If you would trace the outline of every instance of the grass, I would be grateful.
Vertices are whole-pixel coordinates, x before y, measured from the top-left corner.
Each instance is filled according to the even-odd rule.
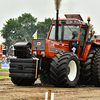
[[[9,69],[4,68],[0,68],[0,71],[9,71]]]
[[[11,78],[8,76],[0,76],[0,80],[2,78]]]

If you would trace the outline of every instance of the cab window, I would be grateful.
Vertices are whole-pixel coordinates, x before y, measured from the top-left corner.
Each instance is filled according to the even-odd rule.
[[[64,39],[77,39],[78,37],[79,30],[79,26],[77,25],[65,25],[64,28]]]
[[[55,26],[52,26],[51,33],[50,31],[49,39],[51,39],[55,40]],[[58,32],[58,38],[60,41],[61,37],[61,26],[59,26],[58,29],[59,29]]]
[[[63,38],[64,40],[69,39],[77,39],[78,38],[79,26],[77,25],[65,25],[64,28],[64,37]],[[55,40],[55,26],[52,26],[51,33],[50,31],[49,39],[51,39]],[[58,28],[59,29],[58,32],[58,39],[61,40],[61,35],[62,31],[61,33],[62,27],[60,24]]]
[[[88,40],[91,41],[92,35],[92,31],[90,27],[89,30]]]

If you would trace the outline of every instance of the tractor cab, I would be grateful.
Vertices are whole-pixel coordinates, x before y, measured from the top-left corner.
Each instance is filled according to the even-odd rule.
[[[58,19],[58,33],[56,34],[56,20],[53,20],[52,23],[49,33],[47,37],[47,38],[50,42],[50,45],[56,48],[59,48],[59,51],[58,49],[57,52],[61,51],[60,49],[64,49],[62,50],[63,52],[67,52],[71,51],[76,54],[77,54],[78,57],[82,58],[85,51],[84,50],[84,49],[86,46],[87,45],[94,41],[94,36],[92,26],[88,23],[83,22],[83,20],[81,16],[80,15],[76,15],[77,14],[73,15],[65,15],[66,17],[66,19]],[[56,40],[56,36],[57,36],[59,37],[57,37],[58,39]]]

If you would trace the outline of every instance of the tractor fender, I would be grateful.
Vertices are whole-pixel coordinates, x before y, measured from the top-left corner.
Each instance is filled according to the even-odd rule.
[[[94,46],[100,46],[100,43],[94,42],[91,44]]]
[[[91,41],[93,42],[87,42],[85,50],[83,57],[83,58],[85,61],[88,55],[89,51],[95,47],[100,47],[100,43],[95,42]]]

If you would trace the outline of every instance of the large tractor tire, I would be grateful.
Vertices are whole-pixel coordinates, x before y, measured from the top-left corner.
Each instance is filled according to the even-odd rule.
[[[50,79],[50,73],[45,73],[47,74],[40,74],[40,80],[42,84],[52,84],[51,80]]]
[[[97,47],[96,52],[93,59],[92,70],[92,80],[94,85],[96,86],[100,86],[100,48],[98,48]]]
[[[58,55],[57,53],[53,59],[52,57],[52,61],[50,69],[50,73],[51,81],[55,86],[59,86],[57,78],[58,74],[57,76],[57,72],[58,60],[59,60],[62,53],[58,53]]]
[[[58,70],[57,74],[58,76],[58,80],[59,86],[66,87],[72,87],[76,86],[77,82],[78,83],[80,72],[80,67],[78,58],[75,56],[77,55],[75,55],[71,52],[68,52],[64,53],[64,54],[60,56],[60,58],[58,62]]]
[[[95,52],[95,48],[93,49],[91,49],[86,59],[86,61],[81,62],[81,66],[80,77],[80,84],[88,85],[92,84],[91,70],[92,65],[93,63],[93,59]]]
[[[15,78],[11,77],[11,81],[16,85],[23,86],[29,86],[33,84],[34,84],[35,80],[31,79],[18,78]]]

